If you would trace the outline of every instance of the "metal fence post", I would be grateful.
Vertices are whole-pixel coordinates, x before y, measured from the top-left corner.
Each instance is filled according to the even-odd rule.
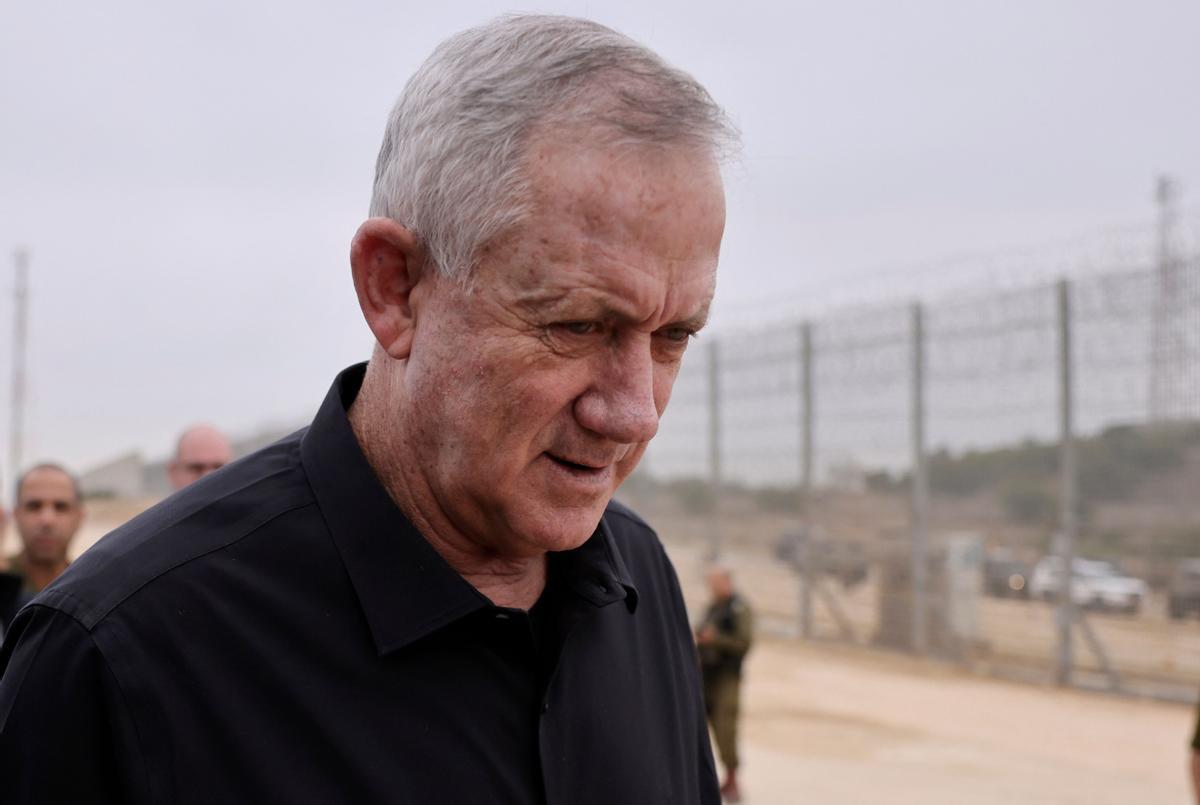
[[[720,514],[721,490],[720,400],[719,370],[720,366],[718,341],[712,340],[708,352],[709,464],[709,480],[712,509],[709,518],[709,543],[708,550],[709,558],[715,560],[720,556],[721,548]]]
[[[805,322],[800,325],[801,371],[800,377],[801,425],[799,504],[801,532],[796,558],[800,563],[801,592],[799,617],[801,635],[807,639],[813,636],[813,589],[815,578],[811,564],[816,552],[810,549],[815,537],[813,519],[813,462],[814,404],[812,330],[810,323]]]
[[[923,310],[920,303],[914,303],[912,310],[912,459],[913,463],[912,482],[912,622],[911,648],[915,652],[922,655],[928,650],[929,642],[927,615],[928,521],[929,496],[925,438],[925,343]]]
[[[14,252],[15,280],[13,303],[14,307],[13,332],[11,421],[9,465],[12,479],[16,479],[23,470],[23,450],[25,431],[26,375],[29,289],[29,253],[22,248]],[[15,496],[11,503],[15,509],[17,503]],[[3,492],[0,492],[0,502],[4,497]]]
[[[1074,617],[1072,570],[1077,523],[1077,478],[1073,424],[1073,359],[1071,335],[1070,283],[1063,278],[1057,284],[1057,299],[1059,351],[1060,485],[1060,529],[1055,552],[1061,557],[1062,569],[1057,613],[1058,637],[1058,651],[1056,680],[1059,685],[1070,685],[1072,668],[1072,628]]]

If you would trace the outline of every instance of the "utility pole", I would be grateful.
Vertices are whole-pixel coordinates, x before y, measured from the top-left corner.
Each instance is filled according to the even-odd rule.
[[[814,547],[816,533],[814,525],[813,464],[814,405],[812,327],[810,323],[806,322],[800,326],[800,350],[801,354],[800,379],[800,428],[801,450],[799,496],[800,528],[799,539],[795,547],[795,559],[800,562],[801,580],[801,593],[799,619],[801,635],[807,639],[813,637],[813,595],[817,574],[813,564],[818,554]]]
[[[1076,618],[1073,596],[1073,572],[1074,550],[1078,527],[1078,482],[1074,436],[1074,371],[1072,336],[1071,290],[1070,282],[1064,279],[1057,284],[1057,300],[1059,340],[1059,363],[1060,485],[1060,531],[1057,536],[1054,553],[1061,558],[1061,578],[1057,608],[1058,652],[1056,680],[1059,685],[1070,685],[1073,667],[1072,646],[1072,627]]]
[[[721,417],[720,368],[719,346],[717,340],[712,340],[709,345],[708,358],[708,392],[709,436],[708,440],[709,454],[709,486],[710,498],[708,559],[716,561],[720,556],[722,540],[720,519],[721,513],[722,479],[721,452]]]
[[[1181,273],[1182,268],[1176,247],[1179,185],[1171,176],[1161,174],[1156,181],[1155,198],[1158,209],[1157,253],[1156,257],[1157,285],[1153,314],[1153,337],[1150,360],[1150,420],[1157,423],[1181,416],[1188,391],[1185,387],[1186,369],[1186,324],[1181,312],[1183,285]]]
[[[920,303],[915,303],[911,310],[912,322],[911,346],[912,360],[911,376],[912,412],[912,545],[911,566],[912,598],[911,649],[918,654],[925,654],[929,648],[928,597],[929,485],[926,455],[925,402],[926,364],[924,311]]]
[[[10,442],[10,468],[14,478],[20,473],[23,459],[24,421],[26,393],[26,356],[29,255],[23,248],[14,252],[15,275],[14,296],[14,319],[12,397]]]

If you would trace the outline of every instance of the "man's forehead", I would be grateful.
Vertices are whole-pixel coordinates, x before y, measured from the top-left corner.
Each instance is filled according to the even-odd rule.
[[[198,429],[187,432],[180,440],[178,452],[182,455],[225,453],[230,450],[228,440],[220,433],[214,430],[206,429]]]
[[[209,439],[207,440],[198,440],[187,442],[181,445],[180,454],[183,457],[202,455],[224,454],[228,452],[228,447],[223,441]]]
[[[70,477],[61,471],[50,469],[38,469],[30,472],[22,481],[20,491],[22,500],[56,498],[74,499],[74,486]]]
[[[524,224],[536,230],[544,226],[548,218],[576,228],[581,235],[604,241],[614,236],[646,239],[674,232],[677,238],[657,244],[675,258],[684,259],[709,238],[708,228],[718,220],[723,229],[725,203],[723,184],[717,164],[707,157],[688,159],[687,152],[613,155],[584,150],[549,151],[529,169],[530,213]],[[663,228],[663,215],[688,220],[690,226]]]

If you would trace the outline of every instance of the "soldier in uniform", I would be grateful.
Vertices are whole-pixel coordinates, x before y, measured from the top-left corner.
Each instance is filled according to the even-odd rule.
[[[737,746],[737,728],[743,659],[751,647],[753,628],[753,614],[747,602],[735,591],[730,569],[715,565],[708,572],[707,579],[712,595],[712,600],[696,633],[701,665],[706,713],[714,734],[719,756],[727,774],[720,793],[727,802],[740,802],[741,795],[737,780],[739,761]]]

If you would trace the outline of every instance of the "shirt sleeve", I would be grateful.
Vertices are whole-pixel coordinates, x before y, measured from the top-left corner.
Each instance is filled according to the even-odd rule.
[[[5,805],[30,805],[53,802],[99,805],[143,802],[144,798],[129,785],[130,771],[138,762],[136,737],[115,678],[88,631],[72,617],[56,609],[34,604],[21,611],[0,650],[0,787]]]

